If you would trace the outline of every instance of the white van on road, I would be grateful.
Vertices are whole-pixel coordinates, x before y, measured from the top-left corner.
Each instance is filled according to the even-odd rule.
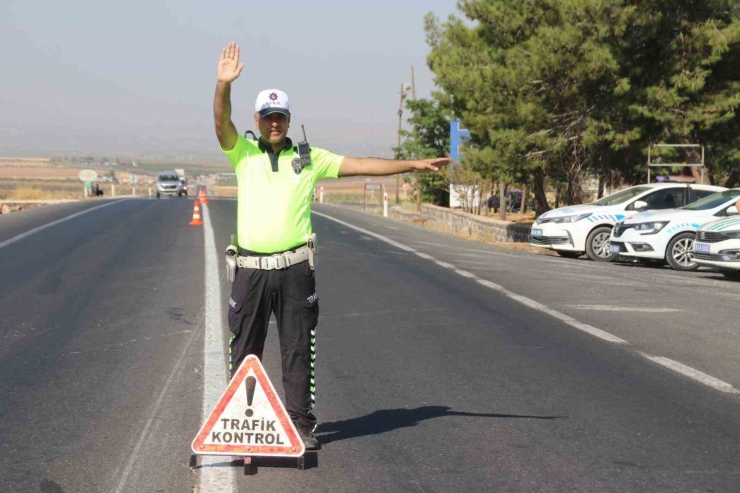
[[[671,183],[654,183],[630,187],[591,203],[555,209],[540,216],[533,225],[530,234],[530,245],[552,249],[562,256],[573,258],[579,257],[585,252],[588,257],[596,261],[615,261],[620,253],[610,252],[610,239],[612,228],[617,222],[634,213],[651,210],[674,209],[688,204],[712,194],[727,189],[717,186]]]
[[[162,195],[176,195],[181,198],[183,194],[187,196],[187,190],[186,186],[183,182],[184,178],[179,175],[176,171],[172,170],[173,171],[164,171],[160,172],[157,179],[156,192],[156,196],[158,199]]]

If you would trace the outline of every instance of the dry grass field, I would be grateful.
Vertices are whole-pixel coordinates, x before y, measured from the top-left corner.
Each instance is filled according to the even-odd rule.
[[[78,178],[79,169],[62,168],[52,167],[33,167],[23,166],[13,167],[0,165],[0,179],[9,180],[20,180],[24,179],[29,180],[37,179],[38,180],[70,180]]]
[[[83,185],[78,176],[81,169],[90,167],[78,164],[69,166],[53,164],[49,158],[30,158],[0,157],[0,200],[43,200],[80,199],[84,198]],[[99,177],[107,176],[112,169],[117,179],[121,182],[115,185],[115,195],[132,195],[132,186],[128,182],[132,173],[129,171],[112,168],[91,167],[97,172]],[[156,177],[156,171],[142,169],[134,171],[139,177],[136,191],[138,196],[148,196],[148,181],[154,181]],[[111,183],[100,183],[101,188],[104,192],[104,196],[111,196]],[[175,166],[171,163],[167,163],[170,169]],[[214,163],[212,169],[217,169]],[[166,166],[162,162],[159,166]]]

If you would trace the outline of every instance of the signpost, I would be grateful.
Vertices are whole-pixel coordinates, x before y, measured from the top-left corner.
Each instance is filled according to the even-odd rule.
[[[371,199],[375,200],[374,199],[374,194],[375,190],[381,191],[383,185],[370,183],[364,185],[363,202],[363,211],[366,211],[366,202],[367,204],[366,195],[368,190],[372,191],[371,192]],[[382,204],[382,196],[381,198],[381,206]]]
[[[454,166],[459,165],[459,161],[462,156],[461,147],[465,139],[470,138],[470,131],[462,127],[462,123],[461,120],[452,120],[450,123],[450,158],[452,161],[449,171],[450,185],[450,207],[459,207],[461,203],[459,197],[455,192],[455,187],[453,183],[453,170]]]
[[[705,151],[704,146],[697,144],[653,144],[648,147],[648,159],[647,182],[650,183],[651,179],[651,167],[700,167],[701,178],[701,184],[704,183],[705,155]],[[653,162],[652,153],[652,148],[677,148],[682,149],[693,148],[700,149],[701,155],[701,162],[670,163],[657,163]]]
[[[88,198],[88,192],[91,186],[92,182],[98,179],[98,176],[96,172],[92,170],[82,170],[78,173],[78,177],[84,184],[83,194],[85,198]]]
[[[132,185],[132,195],[136,197],[136,193],[135,186],[138,180],[137,177],[137,175],[133,174],[131,174],[130,177],[130,181]]]

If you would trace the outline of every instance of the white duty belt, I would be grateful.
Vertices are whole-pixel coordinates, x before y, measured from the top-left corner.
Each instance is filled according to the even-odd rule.
[[[303,246],[292,252],[288,252],[267,256],[237,256],[237,264],[239,268],[246,268],[266,270],[284,269],[296,264],[309,260],[310,254],[310,250],[308,246]]]

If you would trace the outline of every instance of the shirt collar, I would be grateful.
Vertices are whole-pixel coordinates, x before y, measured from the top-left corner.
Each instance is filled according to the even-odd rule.
[[[258,147],[262,152],[266,152],[271,154],[273,153],[272,146],[269,145],[263,142],[261,137],[258,142]],[[281,151],[289,149],[293,147],[292,139],[286,137],[284,146]]]

